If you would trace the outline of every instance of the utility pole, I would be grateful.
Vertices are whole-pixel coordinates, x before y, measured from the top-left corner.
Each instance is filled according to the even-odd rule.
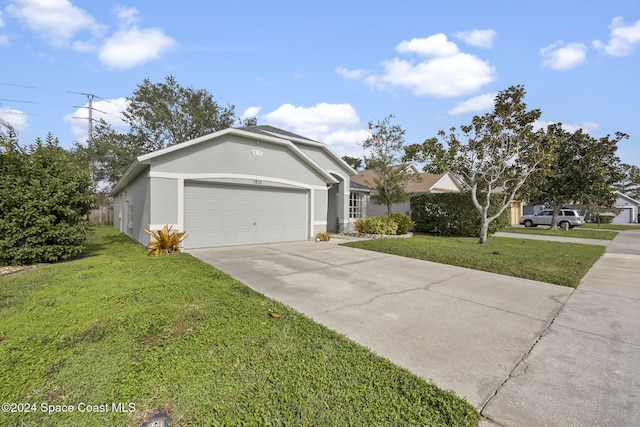
[[[88,134],[87,142],[90,143],[93,141],[93,110],[106,114],[108,113],[97,109],[93,107],[93,100],[97,95],[81,92],[77,92],[67,91],[67,93],[77,94],[86,96],[88,101],[88,107],[80,106],[74,106],[74,108],[88,108]],[[72,118],[83,119],[87,119],[83,117],[75,117]]]

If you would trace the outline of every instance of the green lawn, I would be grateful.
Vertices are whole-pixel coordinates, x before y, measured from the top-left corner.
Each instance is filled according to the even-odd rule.
[[[476,238],[458,238],[423,235],[414,235],[414,237],[401,239],[375,239],[346,243],[345,246],[354,247],[419,259],[497,273],[571,287],[577,287],[581,279],[595,262],[601,257],[605,250],[604,246],[552,242],[527,239],[490,237],[485,246],[479,245]]]
[[[480,415],[468,402],[427,382],[289,308],[263,296],[212,267],[185,254],[161,257],[145,256],[141,247],[109,227],[100,227],[88,243],[85,257],[0,278],[0,365],[2,369],[1,401],[34,404],[30,413],[0,413],[0,425],[94,426],[140,424],[151,411],[159,409],[167,410],[173,419],[172,426],[238,425],[371,426],[407,425],[476,426]],[[75,412],[46,414],[47,405],[74,405]],[[121,402],[121,409],[136,409],[131,413],[115,412]],[[87,408],[105,411],[109,412],[87,412]]]
[[[593,229],[589,228],[585,229],[577,227],[569,230],[559,229],[554,231],[550,230],[548,226],[537,226],[539,227],[525,228],[506,228],[500,231],[512,233],[526,234],[547,235],[561,237],[586,238],[590,239],[613,240],[618,233],[615,231],[609,231]]]

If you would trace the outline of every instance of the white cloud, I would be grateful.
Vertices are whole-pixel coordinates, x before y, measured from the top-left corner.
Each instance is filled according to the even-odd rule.
[[[462,40],[466,43],[473,46],[484,48],[491,48],[495,39],[497,35],[496,31],[492,30],[479,30],[475,29],[471,31],[459,32],[455,33],[454,36]]]
[[[605,54],[613,56],[626,56],[631,54],[635,45],[640,41],[640,20],[636,21],[634,24],[626,26],[622,17],[615,17],[612,21],[609,27],[611,31],[609,40],[606,44],[598,40],[593,41],[594,47]]]
[[[401,87],[411,90],[414,95],[421,96],[453,97],[473,93],[494,80],[495,76],[495,68],[473,55],[465,53],[459,53],[452,56],[435,58],[428,61],[416,63],[396,58],[383,62],[385,74],[368,76],[365,81],[375,87],[382,89]]]
[[[450,110],[448,112],[449,114],[454,115],[472,112],[477,112],[484,111],[493,107],[495,101],[496,93],[488,93],[475,97],[474,97],[460,103]]]
[[[0,105],[0,118],[11,125],[19,134],[24,133],[29,131],[29,122],[28,124],[29,115],[19,110],[15,109],[8,108]]]
[[[106,35],[107,27],[97,21],[86,11],[75,6],[68,0],[14,0],[6,10],[55,47],[70,47],[74,50],[84,53],[97,53],[100,61],[111,68],[122,69],[132,68],[157,59],[168,50],[177,45],[176,41],[157,28],[142,28],[136,25],[140,20],[138,9],[129,7],[116,7],[112,11],[119,21],[119,29],[109,36]],[[89,30],[91,37],[85,40],[76,40],[77,34]],[[0,45],[9,42],[0,38]]]
[[[139,11],[135,8],[130,8],[118,6],[113,11],[121,22],[121,25],[126,26],[131,26],[139,21]]]
[[[553,69],[564,70],[573,68],[583,63],[586,58],[587,47],[581,43],[569,43],[565,45],[562,41],[559,41],[543,48],[539,51],[543,58],[543,64]]]
[[[120,30],[107,40],[99,49],[99,58],[101,62],[108,66],[113,68],[124,69],[132,68],[150,61],[158,59],[166,50],[173,48],[177,44],[174,39],[165,35],[160,29],[154,28],[139,29],[136,25],[131,28]]]
[[[240,119],[244,120],[253,117],[257,117],[262,108],[263,107],[257,106],[253,106],[244,110],[244,111],[240,117]]]
[[[358,69],[350,70],[344,67],[337,67],[335,70],[336,73],[342,76],[347,79],[357,79],[362,77],[368,74],[369,72],[363,69]]]
[[[417,54],[428,59],[418,61],[395,58],[382,61],[383,73],[366,72],[361,69],[349,70],[342,67],[337,68],[336,72],[346,78],[355,79],[361,79],[370,86],[383,90],[402,88],[410,90],[415,96],[429,96],[446,97],[463,96],[477,91],[495,79],[495,68],[487,62],[472,54],[461,52],[455,43],[449,41],[445,35],[440,33],[424,38],[414,38],[408,41],[402,41],[396,47],[397,53]]]
[[[122,112],[127,109],[128,102],[126,98],[117,98],[106,100],[94,100],[91,105],[94,109],[93,114],[94,121],[101,119],[108,123],[116,130],[126,131],[127,125],[122,119]],[[89,112],[87,103],[81,108],[79,108],[74,112],[65,116],[64,120],[71,124],[71,130],[74,137],[79,142],[85,143],[88,135],[88,122]]]
[[[447,40],[447,35],[440,33],[424,38],[414,38],[409,41],[401,41],[396,47],[396,51],[400,53],[415,53],[422,56],[433,57],[451,56],[457,54],[459,50],[456,44]]]
[[[73,37],[79,32],[87,30],[95,35],[103,32],[105,27],[97,22],[88,12],[73,5],[67,0],[16,0],[7,6],[6,11],[22,22],[29,28],[37,33],[47,42],[56,47],[67,46]]]
[[[339,104],[319,103],[310,107],[300,107],[285,103],[275,110],[260,117],[259,122],[268,124],[288,130],[299,135],[325,143],[331,147],[339,156],[348,155],[360,156],[362,152],[361,146],[357,145],[366,139],[368,132],[365,126],[360,123],[360,119],[355,109],[349,104]]]

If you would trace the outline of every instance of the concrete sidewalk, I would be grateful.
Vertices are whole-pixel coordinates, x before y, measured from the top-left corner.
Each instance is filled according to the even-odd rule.
[[[597,261],[547,330],[506,381],[484,407],[482,414],[499,426],[623,426],[640,425],[640,231],[622,231],[609,245],[604,256]]]

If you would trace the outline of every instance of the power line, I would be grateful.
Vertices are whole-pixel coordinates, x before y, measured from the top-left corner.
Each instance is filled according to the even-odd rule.
[[[10,83],[0,82],[0,86],[1,85],[9,86],[26,88],[35,89],[39,89],[38,87],[25,85],[17,84]]]

